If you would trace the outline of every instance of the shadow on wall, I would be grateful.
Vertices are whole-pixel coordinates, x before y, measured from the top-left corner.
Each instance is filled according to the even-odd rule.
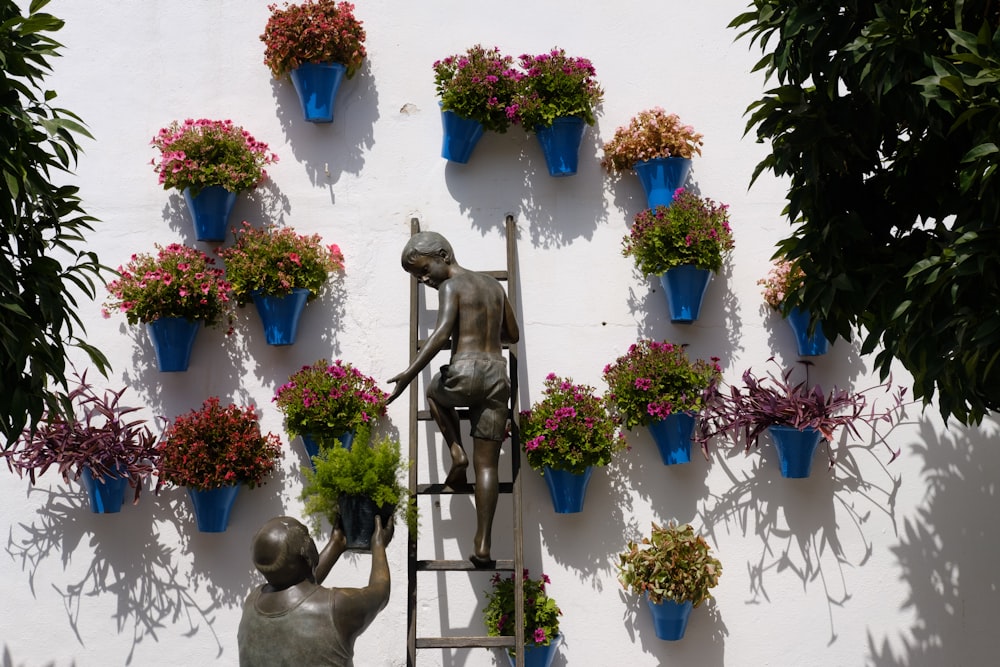
[[[701,515],[701,523],[713,538],[720,526],[729,531],[736,527],[744,536],[752,533],[760,539],[761,551],[758,559],[747,563],[752,603],[770,603],[768,576],[791,571],[801,581],[803,589],[817,583],[824,588],[828,610],[829,644],[838,639],[834,612],[852,597],[845,571],[865,564],[873,554],[874,545],[866,536],[867,524],[879,515],[885,515],[889,523],[895,528],[895,499],[901,482],[884,463],[889,458],[872,444],[837,447],[837,460],[831,468],[822,465],[822,455],[830,451],[821,445],[810,478],[802,480],[781,478],[776,453],[767,435],[761,439],[759,451],[750,454],[755,459],[750,470],[737,471],[733,464],[736,457],[744,457],[742,443],[716,457],[715,463],[729,479],[730,485],[723,494],[710,496]],[[851,553],[837,531],[844,526],[859,533],[861,547]],[[880,481],[860,477],[862,467],[869,478],[876,469],[884,473]],[[874,458],[860,466],[857,456]]]
[[[693,610],[683,639],[679,641],[667,641],[657,638],[651,615],[645,598],[619,591],[619,595],[625,605],[622,621],[633,644],[640,643],[646,654],[659,656],[661,665],[698,665],[702,667],[720,667],[725,664],[725,638],[729,633],[714,599],[709,599],[697,608]]]
[[[0,667],[27,667],[27,663],[17,663],[15,664],[10,653],[9,647],[4,644],[3,661]],[[56,667],[56,662],[51,662],[43,666],[46,667]],[[75,667],[76,663],[74,662],[70,663],[70,667]]]
[[[923,503],[914,516],[904,520],[898,544],[892,548],[901,577],[911,592],[900,608],[914,618],[911,627],[888,632],[876,623],[869,624],[868,655],[865,664],[871,667],[937,667],[941,665],[980,665],[984,656],[1000,654],[1000,635],[996,631],[997,611],[1000,607],[1000,581],[997,564],[1000,525],[996,520],[998,496],[997,472],[1000,468],[1000,450],[997,446],[998,421],[986,420],[980,429],[952,429],[939,436],[931,424],[925,423],[921,430],[921,442],[914,444],[910,452],[924,459],[922,482],[927,489]]]

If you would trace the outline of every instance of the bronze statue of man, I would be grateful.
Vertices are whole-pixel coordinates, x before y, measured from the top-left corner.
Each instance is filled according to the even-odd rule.
[[[498,472],[500,448],[508,433],[510,384],[506,361],[501,353],[503,343],[516,343],[519,339],[519,328],[506,292],[496,279],[486,274],[465,269],[456,262],[452,248],[443,236],[434,232],[419,232],[411,237],[402,251],[402,267],[421,282],[439,291],[439,307],[435,329],[408,368],[388,381],[396,384],[388,400],[395,400],[434,356],[451,342],[451,361],[435,375],[427,388],[428,407],[448,445],[452,461],[444,486],[457,490],[467,486],[468,458],[462,442],[457,407],[468,407],[474,448],[473,455],[477,524],[471,561],[479,568],[490,564],[492,527],[498,496],[499,481]]]
[[[392,519],[384,529],[380,518],[376,516],[372,544],[372,562],[369,583],[365,588],[326,588],[320,585],[347,547],[347,539],[338,523],[322,553],[318,551],[305,525],[290,517],[271,518],[257,533],[252,542],[252,560],[267,582],[250,593],[244,604],[238,635],[239,667],[297,667],[301,665],[337,667],[353,667],[354,642],[387,604],[390,594],[390,576],[385,549],[393,534]]]

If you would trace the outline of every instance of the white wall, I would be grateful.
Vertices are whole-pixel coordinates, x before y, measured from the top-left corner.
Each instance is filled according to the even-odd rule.
[[[169,121],[187,117],[232,118],[281,155],[270,182],[238,203],[234,219],[277,220],[341,245],[347,264],[343,297],[309,305],[296,346],[270,349],[262,342],[256,314],[247,309],[232,340],[213,330],[200,333],[188,373],[159,374],[143,331],[99,316],[99,302],[80,305],[91,337],[114,363],[109,385],[127,384],[150,418],[186,412],[211,395],[260,405],[265,428],[282,434],[281,418],[269,401],[274,389],[297,367],[323,356],[344,358],[379,378],[388,378],[407,364],[408,280],[397,262],[413,216],[450,238],[463,265],[484,269],[503,266],[503,216],[517,216],[522,332],[522,407],[536,400],[550,370],[602,388],[600,370],[640,335],[688,343],[695,356],[720,356],[731,381],[750,365],[761,371],[769,355],[794,363],[794,344],[785,324],[762,309],[756,280],[766,273],[773,243],[783,235],[783,184],[766,175],[748,191],[749,176],[765,150],[743,135],[745,107],[765,90],[761,76],[748,72],[760,55],[725,27],[746,2],[579,2],[357,1],[371,53],[363,71],[341,89],[334,125],[305,124],[290,83],[271,81],[259,39],[268,15],[264,0],[56,2],[49,9],[68,23],[57,37],[66,45],[48,84],[94,133],[77,172],[87,210],[101,220],[87,241],[111,267],[158,242],[194,242],[181,197],[156,186],[151,136]],[[978,430],[944,426],[933,412],[915,409],[889,439],[902,456],[888,467],[884,450],[840,445],[838,465],[805,481],[782,481],[770,446],[749,455],[724,449],[680,467],[665,468],[645,432],[630,433],[631,450],[614,469],[596,473],[582,515],[554,515],[542,478],[525,467],[525,550],[529,569],[550,574],[567,639],[555,664],[564,665],[985,665],[999,648],[996,520],[997,423],[990,419]],[[198,534],[182,490],[169,490],[111,516],[90,515],[78,488],[50,476],[33,489],[12,474],[0,474],[0,526],[5,534],[0,636],[4,665],[236,665],[236,627],[245,593],[258,581],[247,556],[250,537],[265,519],[283,513],[301,515],[297,442],[268,486],[241,495],[226,534]],[[705,195],[730,204],[737,245],[729,269],[711,285],[702,319],[691,327],[670,325],[662,296],[618,251],[631,217],[643,204],[634,176],[610,181],[599,168],[599,145],[638,110],[660,104],[705,134],[704,156],[695,160],[693,180]],[[593,60],[607,95],[602,117],[586,136],[579,174],[566,180],[549,178],[535,139],[519,131],[484,137],[468,166],[440,159],[440,126],[430,63],[479,42],[516,54],[558,47]],[[619,589],[611,562],[627,540],[672,517],[706,532],[725,568],[714,602],[696,610],[686,638],[677,644],[656,640],[646,610]],[[421,633],[479,634],[485,574],[421,579]],[[395,588],[389,606],[357,644],[357,665],[405,665],[405,539],[390,545]],[[461,558],[468,552],[474,521],[469,498],[445,498],[424,513],[425,555]],[[870,364],[842,340],[813,370],[820,381],[861,388],[872,383]],[[421,651],[420,664],[470,667],[494,664],[494,653]],[[346,557],[327,582],[355,586],[367,580],[368,557]],[[495,555],[509,555],[509,511],[499,512]],[[406,434],[406,401],[391,405],[389,428]]]

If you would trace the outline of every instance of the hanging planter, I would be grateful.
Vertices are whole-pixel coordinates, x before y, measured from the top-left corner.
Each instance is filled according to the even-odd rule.
[[[235,484],[203,490],[188,488],[187,491],[192,504],[199,532],[223,532],[227,529],[231,511],[241,486]]]
[[[583,473],[574,473],[545,466],[543,478],[547,484],[555,512],[561,514],[582,512],[586,491],[593,472],[593,466],[588,466]]]
[[[527,644],[524,648],[524,667],[551,667],[555,657],[558,652],[558,648],[563,639],[563,634],[560,633],[553,637],[548,645],[539,645]],[[516,658],[507,653],[507,658],[511,667],[516,667]]]
[[[305,120],[314,123],[331,123],[334,119],[334,109],[336,97],[346,72],[346,66],[339,63],[310,63],[303,63],[289,73],[300,102]]]
[[[805,274],[797,262],[778,257],[773,263],[767,276],[756,283],[763,286],[763,299],[775,312],[782,313],[786,298],[801,287]],[[828,351],[829,342],[824,333],[821,322],[817,322],[814,331],[810,336],[811,314],[808,310],[792,307],[786,318],[795,336],[799,356],[820,356]]]
[[[818,322],[812,334],[808,333],[811,317],[809,311],[793,308],[786,318],[796,338],[797,347],[799,356],[820,356],[827,353],[829,342],[823,331],[822,323]]]
[[[814,453],[822,437],[818,429],[809,427],[800,430],[794,427],[773,425],[768,428],[778,454],[782,478],[809,478]]]
[[[221,186],[209,186],[201,189],[196,195],[192,195],[192,189],[188,187],[183,189],[183,195],[193,222],[197,241],[220,242],[225,241],[230,216],[235,204],[238,193],[232,192]]]
[[[294,344],[296,338],[300,319],[310,293],[309,289],[295,288],[288,294],[279,296],[262,294],[254,291],[252,298],[263,324],[267,344],[277,346]]]
[[[481,122],[460,116],[451,111],[442,111],[441,114],[443,132],[441,156],[449,161],[465,165],[469,160],[474,149],[484,132],[484,128]]]
[[[671,322],[688,324],[698,320],[707,289],[713,273],[706,269],[701,269],[691,265],[683,265],[669,269],[659,277],[660,282],[667,300]]]
[[[646,599],[653,621],[656,637],[662,640],[675,641],[683,638],[694,605],[690,600],[680,603],[665,599],[658,603],[654,603],[647,594]]]
[[[549,175],[555,177],[562,177],[576,174],[578,167],[578,159],[580,147],[586,124],[582,117],[569,116],[556,118],[549,127],[535,127],[535,133],[544,155]]]
[[[370,497],[359,495],[341,495],[338,501],[340,518],[347,542],[347,549],[356,551],[371,552],[371,540],[375,525],[375,516],[381,517],[382,525],[386,525],[395,512],[396,506],[389,504],[377,505]]]
[[[159,371],[164,372],[183,372],[188,370],[190,358],[194,342],[200,327],[201,322],[179,317],[163,317],[147,324],[147,333],[153,345]]]
[[[320,453],[321,449],[321,444],[310,434],[301,434],[301,439],[303,447],[306,453],[311,465],[313,465],[312,459]],[[350,451],[356,433],[352,430],[341,433],[333,438],[340,444],[338,445]]]
[[[695,424],[695,415],[685,412],[676,412],[668,415],[662,419],[650,421],[648,428],[657,446],[662,460],[665,465],[681,464],[691,462],[691,452],[692,436]]]
[[[633,167],[640,181],[646,196],[648,209],[658,206],[668,206],[673,202],[675,192],[685,184],[693,161],[689,158],[673,157],[647,159],[636,163]]]
[[[543,573],[539,579],[532,579],[527,569],[516,575],[523,588],[523,619],[524,665],[528,667],[549,667],[563,638],[559,621],[562,611],[547,589],[551,579]],[[496,573],[490,579],[491,589],[486,591],[487,606],[482,610],[484,623],[489,637],[514,637],[517,633],[515,614],[515,577],[513,573],[506,576]],[[511,665],[515,665],[515,648],[509,648],[504,651],[508,657]]]
[[[115,513],[120,512],[124,499],[124,495],[129,481],[127,476],[115,475],[106,475],[96,480],[89,466],[83,466],[80,478],[87,492],[91,511],[95,513]]]

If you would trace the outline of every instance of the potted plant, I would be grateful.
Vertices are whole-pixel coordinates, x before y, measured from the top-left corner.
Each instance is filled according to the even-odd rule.
[[[366,35],[361,22],[354,15],[354,4],[347,2],[337,2],[333,0],[306,0],[300,4],[268,5],[271,15],[260,38],[266,46],[264,62],[277,80],[289,75],[301,102],[305,121],[317,123],[333,122],[335,99],[343,78],[352,78],[360,67],[366,55],[364,43]]]
[[[574,384],[571,378],[564,379],[551,372],[545,379],[544,398],[532,405],[531,409],[520,413],[521,438],[529,466],[543,475],[548,487],[556,513],[574,513],[582,511],[586,489],[594,467],[607,465],[615,453],[625,447],[625,440],[608,412],[605,400],[595,395],[592,386]]]
[[[159,370],[165,372],[186,371],[195,337],[201,325],[212,326],[224,322],[232,324],[231,286],[220,269],[215,267],[215,260],[199,250],[173,242],[165,247],[156,244],[156,256],[146,253],[133,254],[129,262],[117,268],[118,278],[106,284],[110,296],[102,308],[103,317],[110,317],[110,310],[123,311],[129,324],[144,323],[155,350]]]
[[[676,114],[667,114],[660,106],[640,112],[630,120],[628,125],[617,128],[612,139],[605,144],[602,164],[610,174],[633,168],[639,177],[647,197],[647,206],[652,209],[659,205],[669,206],[676,190],[684,185],[691,167],[692,158],[695,153],[700,155],[703,137],[689,125],[684,125]]]
[[[742,374],[742,386],[730,385],[728,391],[720,390],[703,415],[698,441],[705,444],[713,436],[720,435],[736,442],[742,435],[746,451],[758,444],[759,438],[765,431],[769,432],[777,450],[783,478],[803,478],[809,476],[814,452],[821,439],[832,442],[836,428],[843,427],[851,437],[859,438],[858,424],[865,424],[875,432],[876,423],[883,422],[892,425],[900,416],[906,389],[900,386],[893,390],[889,383],[879,384],[857,392],[834,388],[826,393],[820,385],[810,385],[807,373],[805,380],[798,382],[791,381],[792,368],[788,368],[779,377],[770,371],[764,378],[758,378],[749,368]],[[880,410],[868,401],[869,393],[882,391],[890,395],[892,403],[887,409]],[[890,450],[893,459],[900,454]],[[808,371],[810,362],[802,362]]]
[[[672,323],[691,323],[698,318],[705,293],[712,274],[718,271],[734,245],[727,206],[699,196],[688,190],[678,189],[672,204],[644,210],[637,214],[630,232],[623,239],[623,255],[632,256],[639,271],[646,275],[657,275],[666,294]]]
[[[254,406],[221,405],[219,398],[213,396],[204,401],[201,408],[176,417],[168,426],[157,446],[160,456],[157,472],[159,477],[158,488],[166,483],[185,487],[192,502],[199,530],[203,532],[222,532],[226,530],[231,510],[241,485],[251,488],[264,484],[266,477],[272,473],[282,453],[279,437],[271,433],[262,434]]]
[[[546,585],[551,583],[550,578],[544,574],[537,580],[530,578],[529,571],[525,568],[522,577],[524,608],[524,665],[531,667],[548,667],[552,662],[563,637],[559,629],[559,617],[562,613],[555,600],[547,594]],[[486,592],[487,605],[483,610],[483,616],[489,637],[516,636],[515,597],[515,585],[514,574],[502,577],[498,572],[491,577],[492,589]],[[515,651],[509,648],[506,653],[513,667]]]
[[[385,415],[388,395],[379,388],[375,379],[362,373],[351,364],[338,359],[331,364],[323,358],[310,365],[304,366],[289,377],[288,381],[277,389],[273,400],[285,418],[286,429],[291,437],[300,435],[310,460],[318,454],[321,446],[326,447],[337,442],[350,449],[358,428],[371,423],[376,417]]]
[[[711,550],[704,538],[696,534],[691,525],[679,526],[671,520],[665,527],[653,523],[650,537],[642,537],[641,542],[629,541],[625,551],[618,555],[618,578],[623,587],[635,594],[645,595],[653,620],[657,637],[664,640],[678,640],[683,638],[691,611],[711,596],[710,589],[717,585],[722,569],[720,561],[711,555]]]
[[[485,130],[504,133],[516,119],[516,107],[512,105],[521,74],[515,69],[512,56],[502,54],[497,47],[489,49],[477,44],[462,54],[451,55],[433,63],[435,86],[440,102],[443,130],[442,158],[462,164],[467,163],[475,146]]]
[[[686,463],[690,461],[690,449],[696,415],[705,408],[721,378],[721,369],[715,356],[709,361],[688,359],[683,346],[641,338],[626,353],[604,368],[604,379],[609,387],[608,399],[625,427],[629,429],[642,425],[648,427],[659,449],[664,464]]]
[[[279,227],[271,225],[258,230],[245,221],[234,232],[236,239],[235,245],[216,251],[224,260],[227,275],[239,307],[253,301],[264,324],[267,343],[271,345],[289,345],[294,343],[297,333],[299,318],[307,302],[316,298],[327,282],[330,274],[344,269],[344,258],[337,244],[324,246],[319,235],[298,235],[292,227]]]
[[[91,511],[98,513],[115,513],[121,511],[126,485],[134,488],[134,503],[138,503],[144,481],[153,470],[158,458],[155,438],[143,419],[134,419],[133,414],[141,408],[121,406],[121,398],[126,389],[97,391],[87,381],[85,373],[75,376],[75,385],[67,394],[67,399],[73,407],[75,418],[68,421],[63,415],[46,412],[35,428],[25,430],[10,448],[0,453],[7,461],[8,467],[22,476],[27,473],[32,484],[51,467],[55,467],[66,482],[80,479],[88,493]]]
[[[786,307],[786,299],[800,287],[805,275],[798,263],[783,258],[775,260],[766,278],[760,279],[757,284],[763,286],[763,295],[765,302],[771,309],[784,315],[788,322],[796,338],[798,352],[800,356],[819,356],[827,353],[829,342],[823,331],[822,322],[817,321],[813,324],[810,312],[794,306]]]
[[[527,130],[534,131],[543,150],[550,176],[567,176],[577,173],[579,148],[586,125],[593,125],[596,120],[595,112],[603,97],[603,92],[595,77],[595,70],[590,60],[584,58],[568,57],[563,49],[553,48],[549,52],[537,55],[522,54],[519,59],[524,75],[520,82],[518,94],[515,99],[517,119]]]
[[[305,481],[301,494],[305,507],[305,513],[316,523],[325,518],[334,526],[339,517],[347,539],[347,549],[359,551],[369,551],[375,515],[381,516],[383,525],[397,512],[405,515],[411,534],[415,536],[416,526],[415,507],[404,501],[408,493],[400,478],[407,467],[402,460],[399,442],[385,437],[372,444],[370,426],[358,428],[352,447],[324,447],[313,459],[314,469],[304,468]]]
[[[193,219],[197,241],[223,241],[231,212],[239,192],[255,188],[266,176],[265,166],[278,161],[278,156],[271,152],[267,144],[259,141],[231,120],[186,119],[183,123],[176,121],[161,129],[151,142],[161,152],[160,161],[152,160],[154,171],[159,174],[159,182],[164,188],[181,190]]]

